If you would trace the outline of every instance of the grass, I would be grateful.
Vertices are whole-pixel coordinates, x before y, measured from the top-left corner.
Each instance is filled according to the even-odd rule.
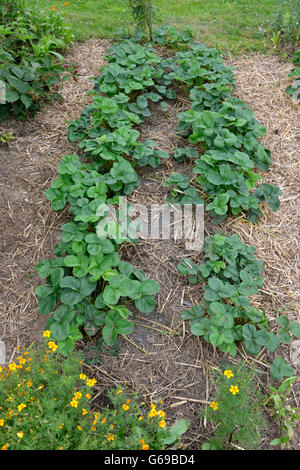
[[[196,39],[212,47],[216,47],[224,51],[228,51],[232,54],[250,51],[258,51],[269,54],[273,49],[273,43],[263,34],[278,8],[279,0],[182,0],[175,2],[171,0],[153,0],[154,5],[158,8],[158,14],[163,23],[175,26],[179,29],[192,28],[196,35]],[[51,6],[55,7],[56,11],[63,14],[67,23],[72,26],[76,40],[83,41],[91,37],[97,38],[110,37],[115,33],[128,21],[132,22],[128,12],[126,0],[69,0],[69,5],[66,6],[64,0],[25,0],[47,11],[51,12]]]

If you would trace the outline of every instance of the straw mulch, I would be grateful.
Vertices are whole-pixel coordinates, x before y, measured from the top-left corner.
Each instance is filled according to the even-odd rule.
[[[9,361],[15,356],[17,344],[27,344],[41,336],[46,320],[39,314],[34,289],[40,282],[32,269],[37,262],[53,255],[53,248],[60,235],[60,225],[70,218],[67,211],[55,215],[44,196],[44,191],[56,176],[58,164],[62,155],[78,152],[77,146],[67,142],[67,121],[77,118],[90,100],[85,91],[93,87],[90,77],[98,74],[108,42],[92,40],[75,46],[69,51],[68,60],[76,63],[79,73],[77,82],[72,80],[63,85],[64,103],[51,105],[32,120],[24,123],[8,122],[1,125],[0,131],[14,131],[15,139],[6,150],[1,150],[0,186],[2,195],[0,205],[2,213],[0,275],[1,283],[0,336],[6,343]],[[146,402],[164,400],[169,422],[186,416],[192,421],[185,442],[188,449],[200,449],[202,440],[207,440],[211,427],[198,413],[208,404],[213,389],[209,379],[211,369],[219,366],[221,360],[236,362],[243,360],[259,368],[261,385],[266,388],[270,380],[268,372],[268,356],[265,351],[255,360],[241,350],[236,358],[227,358],[202,340],[191,335],[187,324],[182,322],[181,314],[184,309],[202,301],[203,290],[200,285],[191,285],[177,273],[177,265],[183,256],[192,256],[195,261],[202,262],[202,253],[187,252],[182,241],[164,240],[147,240],[137,245],[122,246],[121,257],[142,269],[151,277],[160,283],[161,290],[157,297],[157,309],[151,315],[142,315],[133,309],[134,332],[127,338],[121,338],[117,356],[107,350],[88,354],[90,343],[85,339],[78,345],[86,354],[87,370],[99,380],[93,404],[99,408],[105,400],[105,392],[110,386],[126,381],[130,389],[139,391]],[[226,220],[219,228],[239,235],[244,242],[257,248],[257,256],[265,263],[264,287],[253,299],[254,304],[265,311],[271,320],[281,313],[288,315],[290,319],[299,321],[299,201],[299,160],[298,155],[299,109],[285,92],[291,65],[277,57],[254,55],[226,61],[236,67],[237,89],[235,93],[251,106],[257,119],[267,128],[267,136],[261,141],[272,151],[273,163],[269,172],[263,173],[263,181],[276,184],[283,190],[280,210],[275,213],[264,206],[264,218],[256,225],[248,224],[242,218]],[[152,115],[140,128],[141,138],[150,138],[158,142],[160,149],[170,152],[181,144],[174,134],[178,112],[190,106],[185,98],[179,98],[166,115],[156,107]],[[167,159],[158,169],[140,168],[141,185],[130,197],[131,202],[163,204],[167,194],[163,184],[166,176],[183,167]],[[299,341],[283,348],[279,351],[295,368],[299,367]],[[271,419],[269,429],[261,444],[261,448],[269,448],[269,441],[278,435],[279,429]],[[205,235],[212,235],[218,229],[206,214],[205,219]],[[292,398],[294,404],[299,405],[299,397],[295,386]],[[299,448],[299,442],[295,439],[291,448]],[[100,338],[96,334],[92,345]],[[186,169],[192,175],[191,168]]]

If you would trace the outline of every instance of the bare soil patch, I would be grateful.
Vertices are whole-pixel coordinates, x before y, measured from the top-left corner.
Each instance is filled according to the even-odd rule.
[[[66,210],[56,215],[43,195],[55,177],[61,156],[78,152],[77,146],[67,141],[68,120],[76,119],[90,100],[85,91],[92,88],[91,77],[98,74],[108,42],[91,40],[83,44],[76,44],[70,49],[67,59],[75,63],[79,71],[77,83],[72,80],[63,84],[64,103],[49,106],[32,120],[24,122],[7,121],[1,125],[0,132],[13,131],[15,139],[6,149],[0,149],[0,204],[2,219],[0,231],[0,279],[1,283],[0,318],[0,338],[6,342],[8,362],[13,359],[18,344],[28,344],[40,338],[47,319],[39,314],[34,288],[41,283],[32,269],[40,260],[53,257],[53,249],[60,236],[60,226],[70,218]],[[135,330],[128,338],[121,338],[117,356],[106,350],[98,354],[96,363],[89,362],[87,367],[98,380],[97,388],[93,403],[98,408],[105,400],[106,391],[110,386],[126,381],[131,390],[138,390],[146,402],[163,400],[169,423],[187,416],[192,424],[184,440],[187,449],[201,449],[202,442],[208,439],[211,428],[198,413],[208,404],[212,391],[209,378],[211,369],[218,366],[223,359],[231,362],[246,361],[249,365],[254,364],[261,372],[261,384],[266,388],[270,381],[268,373],[268,356],[265,351],[255,360],[241,350],[236,358],[229,358],[189,332],[188,325],[181,320],[181,314],[184,309],[201,302],[203,293],[201,285],[191,285],[177,271],[177,263],[185,256],[191,256],[182,242],[145,240],[138,245],[124,245],[120,254],[160,283],[161,289],[157,297],[157,309],[150,315],[141,315],[133,309]],[[299,171],[299,108],[284,91],[290,80],[286,77],[292,66],[279,58],[256,55],[249,57],[241,57],[227,62],[236,67],[237,89],[235,93],[252,107],[258,120],[268,129],[263,142],[272,152],[273,162],[270,171],[263,174],[265,182],[274,183],[283,190],[279,212],[273,213],[265,206],[263,219],[256,225],[248,224],[241,218],[228,220],[218,227],[205,215],[205,234],[210,235],[219,229],[238,234],[244,242],[257,248],[257,256],[265,263],[264,287],[253,299],[253,303],[266,311],[268,317],[273,320],[280,312],[299,322],[300,318],[299,207],[300,176]],[[160,109],[153,109],[153,114],[140,128],[142,139],[150,138],[158,142],[161,150],[170,152],[180,145],[174,133],[178,112],[190,106],[186,99],[178,99],[166,115]],[[141,185],[129,198],[134,202],[163,204],[168,193],[162,185],[167,175],[179,169],[177,162],[166,160],[158,169],[144,168],[137,169],[141,179]],[[299,363],[296,359],[299,348],[295,343],[281,349],[280,353],[299,371]],[[270,425],[260,449],[270,449],[269,442],[279,435],[279,428],[268,415]],[[87,353],[91,343],[84,339],[78,347]],[[292,401],[299,407],[299,392],[294,386]],[[201,262],[203,254],[193,252],[194,261]],[[299,442],[296,437],[290,449],[300,449]],[[92,346],[100,339],[97,334],[93,339]]]

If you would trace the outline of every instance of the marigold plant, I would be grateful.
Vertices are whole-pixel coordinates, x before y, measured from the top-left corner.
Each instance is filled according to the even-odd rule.
[[[265,428],[266,424],[262,411],[262,395],[259,389],[255,378],[257,371],[248,367],[241,362],[238,366],[234,365],[224,367],[217,371],[212,371],[212,377],[215,387],[214,393],[209,405],[204,413],[209,422],[213,423],[213,430],[211,435],[210,442],[203,445],[203,449],[229,449],[240,448],[252,450],[257,448]]]
[[[84,371],[81,356],[74,352],[66,358],[61,355],[46,330],[41,346],[31,345],[27,350],[19,351],[16,359],[6,366],[0,367],[0,450],[95,450],[118,449],[145,450],[166,448],[167,445],[172,444],[185,432],[188,426],[187,420],[182,420],[170,427],[164,411],[160,409],[156,410],[156,405],[147,406],[138,403],[137,397],[129,397],[124,388],[120,385],[108,392],[113,406],[96,408],[98,403],[92,401],[92,395],[97,379]],[[151,410],[154,415],[148,416]]]

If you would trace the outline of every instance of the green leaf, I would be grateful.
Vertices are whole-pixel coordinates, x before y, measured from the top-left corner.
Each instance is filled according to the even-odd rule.
[[[300,324],[294,321],[291,321],[288,328],[289,328],[289,330],[295,337],[300,338]]]
[[[62,355],[67,356],[69,356],[72,352],[74,349],[75,342],[71,337],[67,337],[66,339],[62,341],[58,341],[58,349]]]
[[[290,323],[290,321],[287,316],[283,315],[280,316],[276,318],[276,322],[280,325],[285,328],[289,328],[288,327]]]
[[[8,88],[7,90],[6,88],[5,99],[7,103],[13,103],[19,100],[19,94],[15,91],[10,88]]]
[[[24,94],[31,90],[31,89],[27,82],[22,81],[10,75],[8,78],[8,80],[11,86],[16,89],[19,93]]]
[[[242,326],[242,333],[244,340],[245,346],[247,350],[250,354],[257,355],[260,351],[262,346],[258,343],[257,338],[257,330],[254,325],[247,324]]]
[[[155,309],[156,305],[156,303],[153,297],[149,295],[142,295],[139,299],[135,300],[135,305],[137,309],[143,313],[150,313]]]
[[[273,352],[280,346],[280,341],[278,337],[272,332],[270,331],[261,330],[257,332],[256,337],[256,342],[262,346],[264,346],[269,350]]]
[[[24,105],[25,105],[26,109],[30,108],[30,107],[32,103],[32,102],[31,98],[27,95],[24,94],[20,96],[20,99]]]
[[[270,368],[270,372],[272,376],[275,380],[280,380],[285,376],[289,377],[293,375],[294,375],[294,373],[293,368],[289,365],[287,363],[284,359],[280,357],[276,357],[273,362],[273,363]]]
[[[149,295],[154,295],[158,293],[160,289],[160,287],[158,283],[154,280],[150,279],[143,280],[140,286],[140,291],[142,294]]]
[[[190,423],[189,419],[182,419],[174,423],[168,431],[167,432],[167,436],[162,439],[162,443],[165,445],[169,445],[174,443],[178,438],[188,430]]]
[[[111,286],[106,286],[103,292],[103,298],[104,302],[108,305],[113,305],[117,304],[121,294],[119,290],[114,288]]]
[[[39,298],[38,302],[39,310],[41,314],[46,315],[50,314],[54,309],[56,305],[57,301],[57,297],[53,295],[50,295],[50,296],[43,298]]]
[[[60,322],[53,322],[50,327],[51,335],[54,339],[61,341],[65,340],[68,336],[70,331],[70,325],[68,321],[67,320],[63,320]]]

